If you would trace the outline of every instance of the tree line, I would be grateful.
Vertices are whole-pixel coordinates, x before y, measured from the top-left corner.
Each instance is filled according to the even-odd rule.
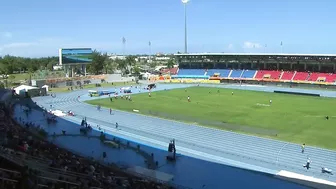
[[[9,55],[4,55],[6,56],[0,57],[0,75],[8,75],[18,73],[33,73],[39,70],[44,70],[53,71],[53,66],[58,65],[59,61],[59,57],[54,56],[50,57],[34,58],[29,58],[13,56]],[[137,72],[139,71],[135,65],[135,56],[128,56],[123,60],[119,59],[115,60],[110,59],[106,53],[102,53],[95,50],[92,55],[92,63],[87,66],[88,71],[93,74],[110,73],[114,73],[117,69],[121,71],[126,74],[133,72]]]
[[[15,73],[26,73],[28,72],[32,73],[40,69],[47,69],[51,70],[53,69],[53,65],[57,65],[58,63],[58,57],[53,57],[33,58],[28,58],[5,55],[7,56],[0,57],[0,73],[3,75],[7,75]]]
[[[0,58],[0,75],[8,75],[16,73],[33,73],[39,70],[44,70],[53,71],[53,66],[58,65],[59,57],[54,56],[50,57],[34,58],[28,58],[6,55]],[[114,60],[110,59],[107,53],[102,53],[94,49],[92,56],[92,63],[87,66],[87,71],[92,74],[104,74],[115,73],[116,70],[120,70],[124,74],[128,74],[132,73],[135,74],[139,74],[141,69],[136,64],[136,56],[127,56],[123,59],[116,59]],[[174,64],[174,61],[172,59],[168,61],[167,66],[171,68]],[[149,64],[151,67],[155,67],[155,61]]]
[[[136,66],[136,57],[134,56],[128,56],[127,55],[125,59],[116,59],[114,60],[110,59],[107,53],[101,53],[97,51],[94,51],[92,57],[92,63],[88,65],[88,71],[93,74],[98,74],[105,73],[103,74],[113,73],[117,70],[120,70],[123,74],[127,74],[132,73],[139,74],[140,72],[140,68]]]

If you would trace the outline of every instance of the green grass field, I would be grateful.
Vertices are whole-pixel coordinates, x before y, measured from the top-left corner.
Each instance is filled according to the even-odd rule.
[[[197,123],[206,126],[246,133],[288,141],[332,149],[336,149],[336,143],[334,143],[336,130],[336,99],[330,98],[302,96],[261,92],[225,89],[198,87],[183,89],[177,89],[152,93],[152,97],[148,97],[148,93],[142,94],[132,95],[132,101],[117,99],[112,102],[108,99],[102,99],[87,101],[88,103],[128,111],[139,110],[141,114],[153,115],[170,119],[175,119],[180,121]],[[327,114],[330,118],[328,121],[324,118]],[[186,101],[189,94],[191,102]],[[271,106],[269,100],[273,100]]]

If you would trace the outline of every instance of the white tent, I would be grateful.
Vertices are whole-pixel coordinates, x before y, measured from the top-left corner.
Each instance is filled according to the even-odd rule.
[[[145,73],[143,73],[142,76],[143,79],[147,79],[153,74],[151,74],[147,72]]]
[[[48,91],[49,86],[47,85],[45,85],[40,88],[45,88],[47,93]]]
[[[121,90],[130,90],[132,88],[128,87],[122,87]]]
[[[25,85],[21,85],[15,88],[14,89],[16,94],[20,94],[20,91],[22,91],[26,92],[32,89],[37,89],[37,87],[34,87]]]

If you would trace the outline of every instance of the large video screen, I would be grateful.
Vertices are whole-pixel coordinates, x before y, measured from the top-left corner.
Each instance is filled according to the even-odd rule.
[[[92,53],[93,53],[91,48],[79,48],[75,49],[60,49],[60,55],[61,59],[60,62],[62,65],[69,64],[90,64],[92,61]]]

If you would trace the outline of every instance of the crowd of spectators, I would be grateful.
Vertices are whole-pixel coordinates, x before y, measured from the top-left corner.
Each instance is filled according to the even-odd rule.
[[[0,109],[0,177],[1,182],[0,187],[8,189],[15,188],[33,189],[38,188],[103,188],[109,189],[118,188],[122,189],[126,188],[143,189],[155,189],[172,188],[165,185],[137,177],[129,174],[117,168],[116,166],[101,164],[92,158],[81,157],[57,146],[45,140],[38,134],[41,130],[37,126],[32,123],[24,123],[25,127],[20,126],[13,117],[13,110],[2,106]]]

